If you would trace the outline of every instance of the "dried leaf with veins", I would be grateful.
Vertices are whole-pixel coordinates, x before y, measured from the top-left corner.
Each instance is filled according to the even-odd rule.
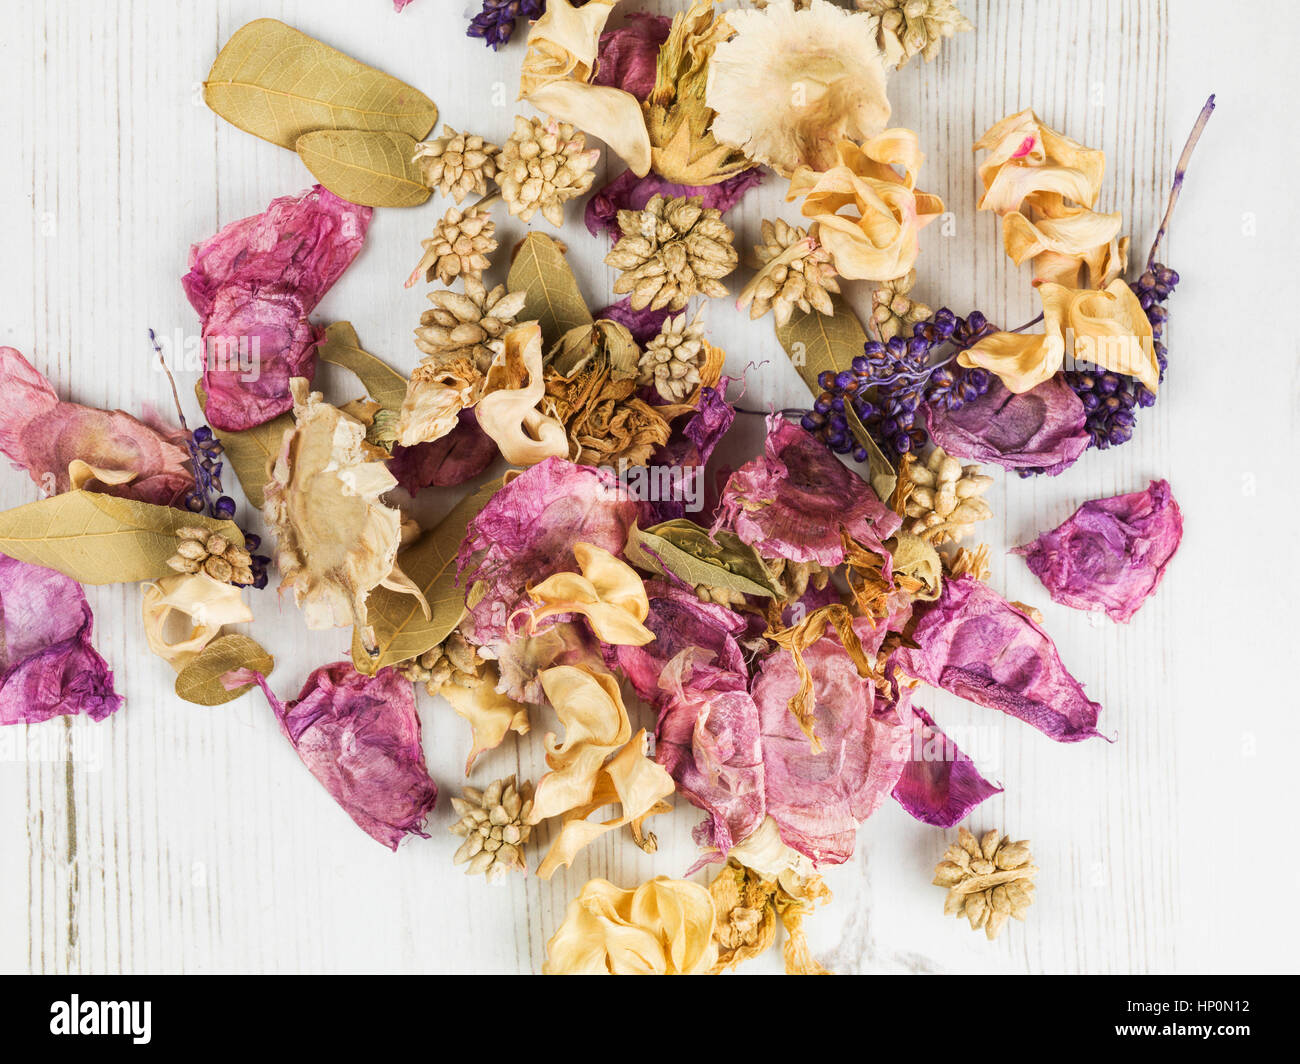
[[[277,537],[276,562],[282,573],[282,587],[292,588],[309,628],[320,629],[354,624],[366,649],[376,649],[366,606],[369,593],[380,585],[413,595],[428,610],[423,594],[397,567],[396,558],[401,539],[401,514],[381,501],[380,496],[397,485],[395,479],[382,462],[367,460],[364,425],[323,401],[301,377],[290,382],[295,405],[295,428],[286,433],[266,491],[265,518]]]
[[[431,191],[423,182],[420,171],[412,160],[417,142],[407,133],[360,130],[316,130],[300,136],[295,145],[297,153],[317,181],[336,195],[355,204],[373,207],[402,207],[419,205],[429,198]]]

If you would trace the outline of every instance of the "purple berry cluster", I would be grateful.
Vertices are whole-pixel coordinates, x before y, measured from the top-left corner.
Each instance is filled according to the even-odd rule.
[[[926,404],[951,411],[987,392],[992,379],[984,369],[965,369],[950,365],[953,356],[935,365],[930,360],[934,351],[950,345],[962,350],[996,329],[978,311],[962,319],[945,307],[928,320],[914,324],[912,337],[897,336],[887,341],[867,341],[863,355],[854,358],[848,371],[824,371],[817,380],[823,390],[810,410],[802,415],[801,426],[823,440],[835,453],[850,454],[859,462],[867,460],[867,450],[855,441],[848,422],[851,411],[885,450],[896,456],[920,449],[927,440],[925,429],[917,423],[917,415]]]
[[[1157,396],[1136,378],[1101,370],[1075,370],[1064,373],[1066,380],[1080,398],[1086,411],[1086,426],[1092,445],[1100,450],[1122,445],[1131,439],[1136,422],[1136,409],[1153,406]],[[1164,327],[1169,315],[1164,305],[1180,279],[1177,272],[1158,263],[1150,266],[1130,287],[1137,296],[1152,327],[1154,348],[1162,382],[1167,368],[1167,351],[1162,341]]]
[[[482,10],[472,18],[467,33],[470,38],[480,38],[494,50],[511,39],[518,17],[535,20],[541,17],[545,9],[545,0],[484,0]]]

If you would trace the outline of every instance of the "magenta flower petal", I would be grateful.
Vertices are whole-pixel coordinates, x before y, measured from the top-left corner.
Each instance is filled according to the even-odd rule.
[[[99,470],[134,472],[132,481],[119,485],[89,484],[96,491],[160,505],[172,505],[194,487],[194,478],[185,465],[190,455],[177,441],[183,438],[177,429],[174,440],[122,411],[106,411],[60,400],[47,379],[13,348],[0,347],[0,450],[49,495],[70,490],[69,465],[76,458]]]
[[[1145,491],[1085,502],[1066,522],[1010,553],[1024,555],[1029,566],[1055,601],[1079,610],[1103,609],[1113,621],[1127,622],[1159,585],[1168,564],[1180,545],[1183,527],[1182,515],[1166,480],[1153,481]]]
[[[937,602],[915,604],[918,619],[912,635],[917,647],[904,647],[895,652],[890,661],[912,677],[974,702],[1016,716],[1059,742],[1074,742],[1097,735],[1096,724],[1101,706],[1087,698],[1080,683],[1066,670],[1048,634],[1028,616],[974,577],[968,575],[948,579]]]
[[[910,759],[892,793],[895,800],[915,819],[935,827],[948,828],[964,820],[975,807],[994,794],[1001,793],[1003,789],[985,779],[968,756],[936,726],[932,718],[918,706],[911,706],[915,718],[910,742]]]
[[[596,192],[588,202],[584,216],[586,227],[595,236],[603,230],[616,240],[621,234],[617,219],[619,209],[642,210],[653,196],[661,195],[667,198],[700,196],[704,208],[716,208],[724,213],[736,204],[748,190],[758,185],[763,179],[763,169],[755,167],[709,186],[689,186],[672,183],[652,172],[644,177],[638,177],[630,171],[625,171]]]
[[[479,426],[472,410],[461,410],[458,424],[451,432],[437,441],[406,447],[399,444],[393,448],[393,454],[387,465],[402,487],[413,496],[425,488],[457,486],[483,473],[499,455],[496,443]]]
[[[649,580],[645,583],[650,609],[644,625],[656,635],[654,640],[642,646],[621,646],[608,648],[607,655],[622,671],[641,698],[660,707],[667,696],[660,679],[670,663],[686,651],[696,651],[712,658],[712,667],[746,676],[743,653],[737,640],[747,629],[747,620],[739,614],[719,604],[700,602],[692,589],[660,580]]]
[[[883,701],[874,685],[862,679],[833,630],[803,652],[814,681],[816,732],[824,748],[815,754],[788,705],[800,684],[792,655],[782,650],[765,658],[751,689],[760,713],[767,813],[776,821],[783,842],[819,863],[841,864],[853,854],[857,828],[894,790],[909,759],[910,719],[905,688],[899,703]]]
[[[661,676],[661,705],[656,736],[655,758],[675,780],[679,792],[710,816],[700,837],[701,844],[717,847],[723,854],[759,827],[765,817],[764,768],[758,708],[746,688],[747,674],[714,666],[707,652],[687,648],[671,660]]]
[[[1089,445],[1090,438],[1085,426],[1086,413],[1078,396],[1059,373],[1024,394],[1013,394],[995,377],[987,392],[954,412],[942,412],[926,406],[927,423],[932,440],[951,455],[979,462],[990,462],[1008,469],[1041,468],[1055,476],[1074,463]]]
[[[605,31],[600,37],[595,74],[591,80],[595,84],[623,89],[643,101],[650,95],[655,83],[657,58],[660,47],[668,37],[672,22],[670,17],[638,12],[630,14],[625,24],[619,28]]]
[[[292,408],[287,382],[292,375],[311,376],[314,370],[314,350],[321,336],[305,319],[360,251],[372,216],[372,209],[351,204],[318,185],[299,195],[276,198],[263,213],[236,221],[191,251],[189,271],[181,281],[187,296],[202,320],[205,354],[204,386],[208,394],[207,420],[217,429],[241,430],[260,424]]]
[[[559,571],[578,571],[572,547],[579,542],[590,543],[617,555],[623,550],[629,529],[635,521],[646,525],[647,509],[608,471],[552,457],[528,469],[496,493],[469,526],[458,556],[458,582],[466,591],[481,582],[482,596],[470,612],[471,626],[467,638],[482,648],[506,642],[508,619],[527,599],[526,588]]]
[[[0,555],[0,688],[0,724],[40,723],[56,716],[84,715],[98,723],[119,709],[123,699],[114,690],[112,672],[91,644],[93,617],[80,584],[61,573]]]
[[[259,682],[285,734],[310,772],[358,825],[375,840],[394,850],[406,835],[427,836],[422,828],[437,799],[437,786],[428,774],[421,743],[421,724],[416,711],[413,685],[390,667],[369,678],[359,673],[345,660],[313,671],[296,699],[285,704],[275,696],[263,676],[247,673],[227,679]]]
[[[833,566],[845,560],[840,530],[847,531],[860,545],[889,556],[882,543],[899,529],[902,521],[877,498],[869,486],[804,429],[777,416],[769,416],[764,455],[751,460],[731,475],[724,489],[717,525],[729,527],[764,555]]]

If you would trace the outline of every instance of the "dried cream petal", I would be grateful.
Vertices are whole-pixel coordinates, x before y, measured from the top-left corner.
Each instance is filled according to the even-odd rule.
[[[496,443],[505,461],[518,466],[530,466],[550,457],[568,457],[569,445],[562,423],[541,413],[536,407],[545,394],[542,364],[542,342],[540,324],[531,322],[510,330],[502,337],[500,349],[489,372],[485,393],[478,403],[477,418],[479,425]],[[515,366],[522,368],[528,383],[513,387],[507,386]]]
[[[145,585],[142,610],[145,635],[151,650],[169,663],[179,672],[199,655],[220,632],[224,625],[252,622],[254,614],[243,600],[239,588],[216,580],[202,572],[188,574],[175,574]],[[189,634],[174,642],[167,640],[167,629],[177,615],[189,623]]]
[[[654,634],[641,623],[648,616],[649,603],[642,579],[629,565],[603,549],[589,544],[578,543],[574,550],[583,574],[564,572],[554,574],[538,585],[529,589],[529,594],[541,607],[533,610],[531,617],[533,632],[539,622],[550,616],[578,613],[586,617],[593,631],[603,642],[613,645],[644,645],[654,639]]]
[[[437,692],[444,697],[458,714],[471,724],[473,735],[473,745],[467,760],[465,772],[468,776],[475,760],[482,752],[498,747],[511,730],[523,736],[530,730],[527,707],[508,698],[495,689],[499,679],[495,666],[484,666],[481,675],[466,685],[451,682],[445,685]]]

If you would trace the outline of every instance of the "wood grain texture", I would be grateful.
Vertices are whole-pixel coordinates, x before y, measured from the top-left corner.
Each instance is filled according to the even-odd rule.
[[[1032,918],[991,945],[941,914],[942,892],[928,881],[947,840],[888,805],[862,827],[856,857],[827,874],[835,902],[807,923],[814,952],[835,970],[866,972],[1115,972],[1293,970],[1298,935],[1286,909],[1300,876],[1294,847],[1273,828],[1293,809],[1291,753],[1300,739],[1294,676],[1297,408],[1297,341],[1266,314],[1291,309],[1295,213],[1289,46],[1300,26],[1292,4],[1250,4],[1230,12],[1205,0],[962,0],[977,29],[890,80],[895,122],[918,130],[927,155],[919,186],[944,196],[950,215],[923,233],[918,295],[1013,326],[1037,312],[1026,275],[1002,254],[995,218],[977,213],[973,142],[999,116],[1031,105],[1053,126],[1108,153],[1101,209],[1122,209],[1140,255],[1153,234],[1183,134],[1212,90],[1220,105],[1197,154],[1165,252],[1183,277],[1172,304],[1170,377],[1130,446],[1087,456],[1058,479],[996,475],[989,526],[997,589],[1041,608],[1066,662],[1105,708],[1100,726],[1116,741],[1059,746],[1020,723],[946,697],[922,699],[941,725],[1007,788],[972,819],[1032,839],[1041,874]],[[357,830],[298,762],[258,694],[207,710],[177,700],[170,668],[149,654],[140,630],[138,587],[90,587],[98,647],[114,667],[127,707],[101,726],[59,721],[0,734],[0,970],[46,972],[534,972],[571,896],[593,874],[627,887],[656,873],[681,874],[693,858],[689,806],[656,820],[661,852],[648,858],[621,836],[604,838],[548,883],[531,876],[492,890],[452,869],[447,796],[458,788],[470,731],[446,704],[420,697],[430,768],[443,793],[429,832],[392,856]],[[20,348],[68,398],[113,409],[169,411],[170,390],[154,367],[146,330],[185,337],[198,328],[179,286],[189,244],[311,182],[297,156],[222,123],[203,106],[201,83],[221,43],[254,17],[278,17],[427,92],[450,123],[500,142],[510,131],[522,39],[495,54],[464,37],[463,0],[420,0],[398,16],[386,0],[217,0],[178,7],[171,0],[65,1],[15,6],[0,42],[0,111],[8,155],[0,173],[0,342]],[[1125,627],[1054,605],[1010,547],[1061,521],[1084,499],[1141,488],[1155,475],[1169,478],[1186,515],[1187,537],[1158,595]],[[401,287],[444,204],[438,197],[419,209],[378,211],[364,253],[317,310],[318,321],[350,320],[375,354],[408,371],[419,357],[410,339],[425,293]],[[805,404],[808,394],[771,332],[719,300],[708,309],[711,340],[728,351],[728,373],[745,373],[747,406]],[[272,684],[293,695],[314,666],[348,657],[348,632],[306,632],[291,602],[255,592],[253,634],[278,660]],[[614,276],[575,213],[560,234],[592,306],[608,301]],[[557,723],[539,713],[531,736],[482,757],[473,780],[542,773],[541,737]],[[731,215],[740,246],[753,242],[763,216],[792,215],[772,177]],[[744,417],[729,446],[732,460],[757,449],[760,419]],[[0,507],[35,498],[25,475],[1,474]],[[503,249],[526,229],[497,211]],[[431,522],[456,501],[436,498],[420,516]],[[681,3],[624,4],[671,12]],[[752,967],[776,971],[776,953]]]

